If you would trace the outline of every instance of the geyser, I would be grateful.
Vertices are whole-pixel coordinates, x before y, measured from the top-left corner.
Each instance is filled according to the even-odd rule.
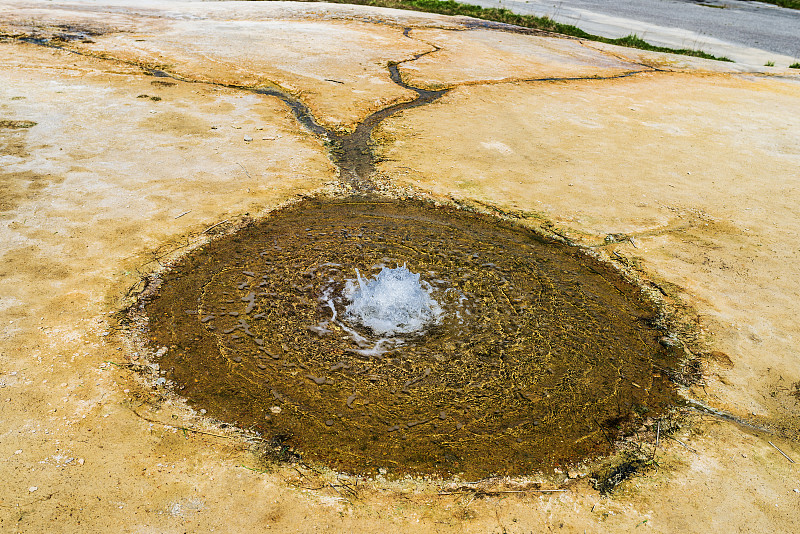
[[[385,336],[394,336],[400,334],[421,333],[427,325],[437,322],[441,311],[439,305],[431,296],[432,288],[429,283],[420,281],[420,275],[411,272],[404,266],[394,269],[383,267],[378,276],[371,280],[364,279],[358,271],[356,281],[348,280],[344,295],[350,302],[345,309],[345,317],[368,328],[375,334]]]
[[[612,270],[573,247],[547,241],[532,232],[497,219],[421,203],[359,200],[318,201],[295,204],[186,255],[162,275],[158,289],[144,303],[153,350],[175,391],[217,419],[256,430],[266,438],[293,448],[306,459],[358,474],[385,468],[391,473],[463,474],[469,477],[521,474],[608,453],[612,439],[625,429],[640,426],[644,415],[657,416],[677,400],[666,374],[676,365],[674,352],[657,342],[665,333],[651,326],[658,314],[637,289]]]

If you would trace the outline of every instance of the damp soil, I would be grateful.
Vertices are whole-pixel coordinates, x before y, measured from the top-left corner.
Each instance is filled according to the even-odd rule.
[[[213,417],[251,430],[303,457],[343,471],[366,474],[385,469],[391,477],[406,474],[485,476],[496,474],[523,475],[555,465],[572,464],[609,453],[620,435],[639,425],[644,416],[658,416],[679,400],[668,377],[678,363],[676,350],[658,344],[663,333],[654,327],[659,312],[618,274],[575,249],[498,220],[454,209],[353,197],[342,201],[303,201],[188,254],[159,278],[157,292],[142,300],[153,350],[174,391]],[[442,320],[421,332],[387,342],[344,319],[342,289],[359,272],[369,276],[403,264],[431,285],[444,312]],[[375,164],[372,131],[385,117],[436,101],[448,91],[419,89],[404,82],[398,70],[399,63],[387,65],[391,81],[418,94],[416,98],[374,112],[349,133],[323,128],[302,101],[277,87],[230,87],[281,99],[305,128],[325,142],[341,179],[360,195],[373,194]],[[142,66],[158,84],[181,78],[161,70]],[[24,41],[65,50],[58,41],[20,37]]]
[[[576,248],[549,241],[528,230],[494,218],[421,203],[355,199],[303,201],[188,254],[161,276],[157,290],[142,304],[149,323],[149,341],[176,392],[213,417],[251,429],[313,461],[347,472],[367,474],[386,468],[390,476],[408,474],[484,476],[526,474],[557,465],[571,464],[609,453],[614,440],[649,416],[658,416],[679,400],[664,370],[677,367],[677,353],[659,343],[658,310],[616,272]],[[443,309],[442,320],[424,330],[383,345],[369,329],[347,322],[340,295],[347,281],[401,265],[419,274]]]

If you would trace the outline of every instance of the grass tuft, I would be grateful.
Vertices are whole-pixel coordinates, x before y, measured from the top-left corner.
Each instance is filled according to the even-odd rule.
[[[760,1],[791,9],[800,9],[800,0],[760,0]]]
[[[652,45],[636,35],[632,34],[625,37],[614,39],[610,39],[596,36],[592,36],[592,40],[623,46],[651,51],[670,53],[710,59],[719,61],[734,62],[731,59],[723,56],[715,56],[699,50],[687,49],[676,49]]]
[[[800,62],[796,62],[790,65],[789,64],[789,68],[800,69]]]

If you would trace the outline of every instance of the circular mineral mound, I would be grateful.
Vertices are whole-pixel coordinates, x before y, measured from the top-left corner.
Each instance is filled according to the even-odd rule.
[[[187,255],[162,276],[160,289],[145,305],[152,343],[161,364],[179,394],[218,419],[260,432],[265,438],[284,444],[311,460],[353,473],[371,473],[382,467],[395,474],[521,475],[606,454],[620,431],[662,412],[677,399],[670,382],[657,371],[674,365],[668,349],[657,342],[663,333],[650,326],[658,311],[618,274],[575,248],[545,240],[531,232],[490,217],[425,204],[362,200],[320,201],[302,201]],[[400,327],[385,326],[396,311],[386,312],[376,324],[369,319],[397,304]],[[383,277],[389,286],[377,287]]]

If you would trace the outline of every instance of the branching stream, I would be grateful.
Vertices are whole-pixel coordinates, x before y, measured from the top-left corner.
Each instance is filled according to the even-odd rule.
[[[297,121],[307,130],[323,140],[328,147],[330,159],[339,170],[340,178],[350,184],[357,193],[368,193],[374,186],[370,179],[375,170],[376,157],[372,146],[372,132],[384,120],[400,112],[432,103],[447,93],[450,89],[430,90],[416,87],[406,83],[402,78],[399,66],[436,52],[439,48],[432,45],[432,50],[415,55],[411,59],[389,63],[387,67],[390,79],[401,88],[417,92],[417,97],[410,101],[395,103],[372,113],[359,123],[352,133],[341,133],[325,127],[318,122],[307,105],[300,99],[277,87],[247,87],[230,84],[214,84],[234,89],[243,90],[266,96],[276,97],[289,107]],[[193,81],[159,69],[145,69],[153,76],[170,78],[180,81]],[[404,28],[403,35],[408,38],[411,28]],[[31,39],[27,41],[52,46],[41,41]]]
[[[405,83],[399,67],[440,50],[429,43],[431,50],[386,66],[390,80],[417,95],[412,100],[392,104],[370,114],[348,134],[324,127],[301,99],[278,87],[254,87],[199,81],[131,62],[153,76],[226,87],[280,99],[304,128],[324,142],[342,180],[352,186],[356,196],[336,201],[309,201],[278,212],[184,256],[159,277],[140,303],[149,324],[148,340],[175,391],[219,420],[233,421],[329,465],[351,472],[371,472],[391,466],[394,473],[465,473],[479,478],[493,474],[521,475],[544,467],[566,464],[607,453],[618,435],[667,410],[676,400],[674,386],[660,370],[677,366],[676,352],[659,344],[658,310],[616,272],[571,247],[548,241],[530,231],[486,217],[419,203],[366,199],[373,190],[376,159],[372,135],[378,124],[397,113],[436,102],[451,89],[429,90]],[[332,317],[329,292],[341,289],[356,272],[375,274],[384,266],[406,265],[423,278],[444,308],[442,322],[383,351],[363,351]],[[84,55],[91,54],[32,37],[26,41]]]

